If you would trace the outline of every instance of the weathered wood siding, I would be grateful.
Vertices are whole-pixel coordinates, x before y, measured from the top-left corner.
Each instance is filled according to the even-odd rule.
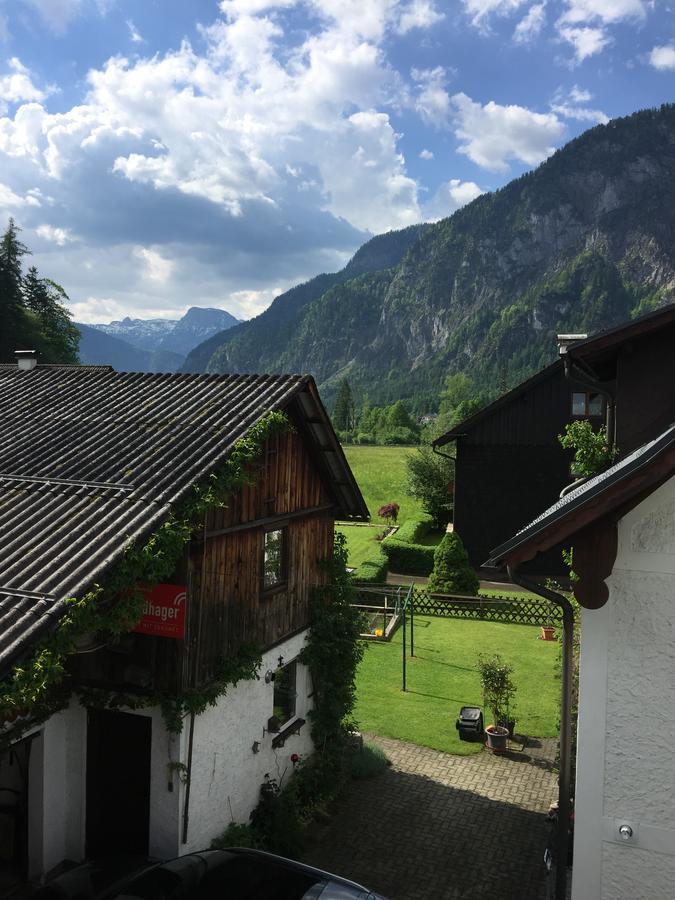
[[[325,580],[327,574],[321,564],[332,553],[333,517],[320,477],[302,440],[296,432],[271,437],[253,474],[255,480],[233,497],[225,508],[210,511],[206,516],[204,540],[195,544],[189,557],[188,630],[189,678],[202,682],[212,677],[219,659],[235,652],[241,644],[254,644],[264,649],[310,624],[311,588]],[[273,590],[263,590],[263,544],[265,530],[286,527],[287,545],[286,580]],[[252,526],[224,534],[216,532],[248,524]]]

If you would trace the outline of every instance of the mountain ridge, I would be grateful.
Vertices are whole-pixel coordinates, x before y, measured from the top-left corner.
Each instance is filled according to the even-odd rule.
[[[432,408],[446,374],[466,370],[481,388],[493,389],[498,381],[511,386],[554,358],[556,331],[593,331],[619,323],[636,313],[669,301],[675,296],[675,108],[668,105],[596,126],[570,142],[535,169],[493,193],[483,195],[445,220],[420,226],[404,241],[398,231],[379,237],[380,248],[397,247],[375,263],[389,262],[376,269],[362,253],[360,271],[345,270],[298,286],[275,300],[276,308],[211,341],[207,354],[196,348],[185,363],[198,360],[206,371],[311,371],[330,403],[340,379],[347,375],[355,392],[380,403],[405,398],[421,409]],[[272,328],[299,293],[306,301],[293,306],[282,332]]]

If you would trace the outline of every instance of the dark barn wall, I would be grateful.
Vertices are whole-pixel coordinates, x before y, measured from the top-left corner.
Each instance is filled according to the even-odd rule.
[[[621,454],[624,455],[658,436],[675,421],[675,327],[671,326],[635,341],[624,344],[619,349],[617,365],[616,443]]]
[[[557,500],[561,489],[572,481],[569,470],[571,455],[560,447],[556,437],[571,419],[571,387],[564,377],[562,365],[558,364],[527,390],[496,409],[473,426],[457,443],[454,508],[454,526],[465,545],[473,566],[481,566],[490,556],[490,551],[508,539]],[[558,547],[523,568],[532,574],[563,574],[566,570]]]

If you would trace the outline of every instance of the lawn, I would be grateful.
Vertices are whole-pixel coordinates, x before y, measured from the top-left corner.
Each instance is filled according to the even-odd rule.
[[[357,701],[355,719],[362,730],[409,741],[443,751],[465,755],[480,751],[482,744],[459,741],[454,722],[462,705],[483,706],[479,678],[474,666],[479,652],[490,654],[497,650],[514,669],[514,679],[518,690],[515,702],[516,732],[545,738],[557,734],[560,682],[557,675],[558,643],[538,640],[538,627],[420,616],[415,618],[415,659],[408,658],[408,692],[401,692],[402,632],[400,627],[391,643],[368,643],[357,677]],[[490,714],[485,712],[486,724],[490,724]]]
[[[342,447],[366,502],[373,520],[377,520],[377,509],[388,502],[396,502],[400,505],[399,524],[423,514],[420,502],[405,494],[404,489],[406,475],[405,458],[416,451],[414,447],[355,446],[350,445]]]
[[[424,514],[418,501],[404,493],[403,487],[406,475],[405,458],[414,451],[415,447],[403,447],[357,446],[342,446],[369,509],[374,525],[370,527],[341,525],[336,529],[346,535],[350,566],[356,567],[376,549],[375,538],[385,525],[377,519],[377,510],[386,503],[397,502],[400,507],[398,521],[399,525],[407,520]]]
[[[349,567],[356,567],[368,557],[377,551],[376,537],[382,530],[383,526],[379,525],[337,525],[335,531],[345,534],[347,541],[348,561]]]

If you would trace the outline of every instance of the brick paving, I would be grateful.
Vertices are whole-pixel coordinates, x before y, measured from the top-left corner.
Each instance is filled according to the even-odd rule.
[[[353,782],[328,822],[316,827],[304,861],[360,882],[392,900],[482,900],[493,897],[502,900],[542,900],[546,895],[546,880],[542,857],[549,833],[545,817],[550,802],[557,797],[557,781],[550,768],[555,751],[555,740],[530,741],[523,751],[496,756],[486,751],[470,757],[455,756],[389,738],[366,736],[368,741],[379,744],[393,763],[390,769],[372,780]]]

